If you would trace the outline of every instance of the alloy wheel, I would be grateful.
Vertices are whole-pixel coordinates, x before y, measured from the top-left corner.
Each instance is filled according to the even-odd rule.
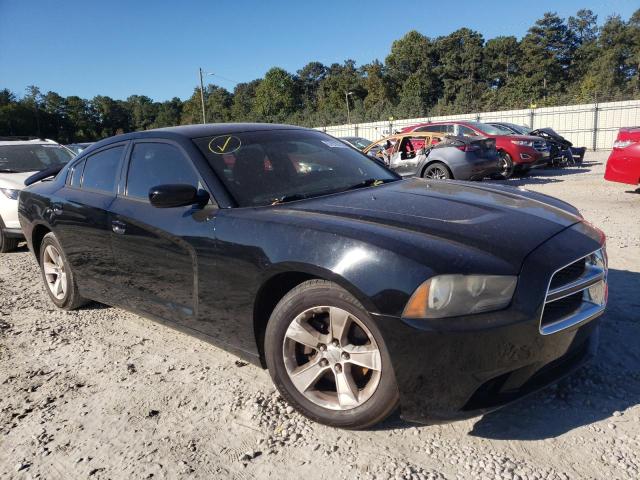
[[[371,332],[358,318],[345,310],[337,307],[319,306],[304,311],[293,320],[287,329],[283,343],[283,357],[285,366],[290,379],[295,388],[309,400],[319,406],[333,410],[349,410],[364,404],[375,392],[380,382],[382,366],[380,351]]]
[[[508,159],[508,154],[502,153],[501,153],[499,157],[499,161],[500,173],[503,177],[508,178],[511,174],[512,165],[509,158]]]
[[[47,245],[44,252],[43,259],[43,265],[44,273],[47,285],[54,297],[59,300],[64,299],[67,289],[67,276],[65,270],[64,262],[60,253],[53,245]]]
[[[446,173],[443,169],[444,168],[439,167],[435,166],[437,167],[432,167],[426,172],[425,177],[426,178],[435,179],[439,179],[443,180],[448,178],[448,177]]]

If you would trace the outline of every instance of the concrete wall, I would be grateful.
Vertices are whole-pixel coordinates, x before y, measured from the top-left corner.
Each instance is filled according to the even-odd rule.
[[[504,111],[473,113],[469,114],[384,121],[323,127],[316,128],[337,137],[346,136],[361,136],[373,141],[406,126],[432,121],[469,120],[489,121],[501,121],[530,126],[534,128],[551,127],[577,146],[583,146],[595,150],[605,150],[610,149],[620,127],[633,126],[640,126],[640,100],[625,101],[553,107]]]

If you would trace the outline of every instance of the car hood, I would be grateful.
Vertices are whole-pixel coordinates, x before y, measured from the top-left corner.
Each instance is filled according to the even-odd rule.
[[[408,232],[441,241],[452,242],[463,249],[481,250],[501,259],[518,269],[527,254],[545,241],[566,228],[581,221],[581,216],[575,208],[559,200],[547,196],[510,187],[452,181],[428,181],[421,179],[409,179],[374,187],[287,204],[289,212],[300,211],[319,214],[316,220],[322,224],[321,217],[339,217],[360,223],[359,230],[364,229],[367,236],[377,235],[391,239],[390,243],[399,236]]]
[[[17,190],[21,190],[25,188],[24,182],[27,178],[35,173],[35,170],[30,172],[6,173],[0,172],[0,188],[7,188]]]

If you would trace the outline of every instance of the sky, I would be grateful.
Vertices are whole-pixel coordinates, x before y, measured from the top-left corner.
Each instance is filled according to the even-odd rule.
[[[588,0],[482,1],[457,0],[453,2],[418,0],[387,1],[229,0],[128,0],[0,0],[0,88],[8,88],[21,97],[28,85],[38,85],[43,92],[51,90],[64,96],[75,95],[87,98],[100,94],[123,100],[131,94],[146,95],[159,102],[173,97],[188,98],[198,84],[198,67],[213,74],[205,81],[233,90],[235,83],[261,78],[270,67],[279,66],[293,73],[312,60],[327,64],[352,59],[359,65],[378,59],[384,61],[393,41],[414,29],[430,37],[445,35],[464,26],[478,31],[487,39],[502,35],[523,36],[531,25],[547,11],[554,11],[565,18],[582,8],[591,8],[602,23],[610,14],[619,14],[626,20],[640,5],[637,0],[592,1]]]

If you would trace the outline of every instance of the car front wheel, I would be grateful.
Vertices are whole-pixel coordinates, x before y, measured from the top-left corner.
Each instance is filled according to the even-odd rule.
[[[499,172],[496,176],[496,178],[501,179],[509,179],[512,175],[514,171],[514,164],[512,158],[508,153],[501,151],[499,154]]]
[[[390,358],[381,333],[366,311],[354,297],[336,284],[322,280],[312,280],[303,283],[291,291],[278,303],[268,323],[265,338],[265,355],[270,374],[281,395],[302,414],[315,421],[335,427],[356,429],[368,427],[385,419],[398,405],[398,393]]]
[[[44,237],[40,246],[40,267],[42,276],[46,290],[54,304],[58,307],[64,310],[72,310],[88,302],[78,292],[74,274],[57,239],[53,233],[48,233]]]

